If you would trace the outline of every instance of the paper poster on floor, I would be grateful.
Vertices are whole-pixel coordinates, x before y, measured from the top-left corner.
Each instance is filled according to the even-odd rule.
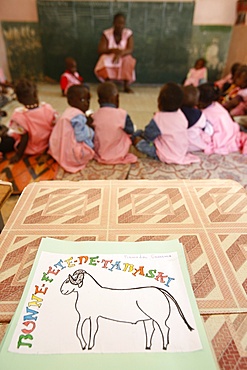
[[[96,253],[84,253],[83,247],[79,253],[70,253],[70,247],[61,253],[57,247],[56,252],[41,251],[30,283],[20,315],[9,346],[8,351],[22,354],[61,354],[124,353],[183,352],[191,352],[201,350],[202,346],[200,339],[177,252],[133,254],[124,254],[124,242],[122,253],[99,253],[100,249],[95,247]],[[42,244],[51,243],[51,239],[43,239]],[[59,248],[60,241],[54,241]]]

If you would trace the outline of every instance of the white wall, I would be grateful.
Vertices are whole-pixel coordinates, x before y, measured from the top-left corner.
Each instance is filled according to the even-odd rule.
[[[236,17],[236,4],[237,0],[195,0],[195,7],[194,24],[221,25],[233,25],[235,21]],[[38,17],[36,5],[36,0],[0,0],[0,20],[11,21],[27,21],[34,22],[38,21]],[[191,0],[165,0],[171,2],[194,2]],[[148,1],[148,0],[119,0],[122,1]],[[163,0],[149,0],[151,2],[155,2],[159,1],[163,2]],[[70,0],[73,1],[90,1],[88,0]],[[96,0],[99,1],[115,1],[113,0]]]
[[[38,21],[38,17],[36,5],[36,0],[0,0],[0,21],[14,21],[18,22],[19,21],[36,22]]]
[[[236,6],[237,0],[196,0],[195,5],[194,19],[193,22],[196,25],[234,25],[236,18]]]

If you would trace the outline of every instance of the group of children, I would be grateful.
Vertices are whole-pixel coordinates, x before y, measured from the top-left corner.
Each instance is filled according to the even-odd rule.
[[[90,90],[82,84],[72,85],[67,89],[67,99],[69,106],[60,117],[50,104],[38,102],[36,84],[26,79],[21,79],[16,86],[16,96],[22,107],[16,108],[10,119],[9,130],[1,135],[0,149],[1,157],[5,153],[15,150],[15,154],[10,158],[10,164],[19,161],[23,154],[34,155],[47,151],[66,171],[73,173],[83,169],[89,161],[94,158],[100,163],[112,164],[121,163],[133,163],[137,161],[137,156],[128,152],[132,142],[130,137],[134,132],[134,126],[126,111],[118,107],[119,94],[116,85],[110,81],[99,85],[98,94],[100,108],[93,115],[88,112],[90,101]]]
[[[39,102],[35,83],[25,79],[20,80],[15,87],[16,98],[23,106],[16,109],[11,117],[8,131],[1,134],[0,154],[16,150],[10,161],[17,162],[24,154],[31,155],[42,153],[47,150],[54,159],[67,171],[73,173],[83,169],[92,158],[103,164],[134,163],[139,159],[129,151],[132,143],[138,151],[166,163],[183,164],[188,164],[201,161],[193,152],[200,150],[208,154],[214,153],[225,154],[241,150],[247,154],[247,135],[232,118],[232,111],[247,114],[247,66],[238,66],[232,83],[224,94],[216,84],[208,83],[201,83],[196,86],[191,83],[182,85],[172,82],[168,82],[161,88],[158,98],[158,109],[144,130],[135,130],[134,125],[126,110],[119,107],[119,95],[117,87],[113,82],[109,81],[100,84],[97,88],[99,108],[95,113],[89,112],[90,98],[89,87],[81,83],[72,83],[64,87],[63,92],[67,97],[69,106],[61,116],[48,104]]]

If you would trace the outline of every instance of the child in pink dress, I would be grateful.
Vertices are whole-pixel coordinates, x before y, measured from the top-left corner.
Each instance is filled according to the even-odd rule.
[[[67,171],[73,173],[84,169],[88,162],[94,157],[93,142],[94,132],[92,128],[88,126],[89,121],[84,113],[88,110],[90,101],[90,95],[89,90],[81,85],[73,85],[68,90],[67,95],[67,99],[69,106],[58,120],[50,137],[49,152],[56,161]]]
[[[188,164],[201,161],[198,157],[188,152],[189,148],[188,131],[188,122],[185,116],[180,109],[183,102],[183,90],[177,83],[169,82],[162,87],[158,98],[158,105],[159,111],[154,116],[150,123],[146,126],[142,136],[144,139],[139,141],[136,145],[138,150],[154,158],[157,158],[161,161],[166,163],[183,164]]]
[[[184,83],[184,86],[191,85],[196,86],[196,87],[203,83],[207,82],[207,72],[206,63],[205,59],[201,58],[197,60],[196,61],[194,67],[190,69],[187,75],[186,79]]]
[[[234,82],[236,73],[238,69],[241,65],[240,63],[236,62],[231,67],[230,73],[218,80],[213,83],[222,91],[220,92],[224,94]]]
[[[49,139],[58,114],[52,107],[50,104],[44,103],[39,103],[36,84],[26,79],[22,79],[16,84],[15,91],[18,100],[23,106],[15,109],[11,117],[9,125],[10,131],[10,135],[15,136],[15,147],[16,153],[10,160],[11,164],[17,162],[22,158],[23,154],[32,155],[43,153],[48,149]]]
[[[94,144],[95,146],[95,159],[100,163],[109,164],[134,163],[137,161],[137,157],[128,151],[132,143],[130,136],[134,131],[134,126],[129,116],[126,111],[118,107],[119,105],[119,96],[117,88],[115,84],[109,81],[100,84],[97,91],[98,93],[98,100],[100,107],[93,115],[93,125],[95,132]]]
[[[188,121],[188,127],[187,134],[188,132],[189,149],[187,150],[192,151],[205,150],[211,141],[211,137],[213,133],[213,128],[211,124],[207,120],[204,114],[201,110],[197,108],[199,97],[200,94],[198,88],[192,85],[183,87],[184,96],[183,103],[181,109]]]
[[[209,154],[213,153],[222,154],[224,155],[229,153],[238,151],[243,148],[243,144],[244,144],[246,140],[247,134],[243,132],[240,132],[240,128],[238,124],[232,120],[231,116],[225,108],[217,101],[219,97],[219,88],[210,83],[206,83],[199,86],[198,88],[200,92],[199,102],[198,107],[203,110],[204,116],[205,114],[207,120],[212,124],[214,131],[213,135],[211,137],[211,141],[209,146],[205,149],[205,153]]]
[[[223,101],[223,106],[230,112],[231,116],[243,116],[247,114],[247,65],[241,65],[238,69],[236,73],[235,82],[235,90],[231,91],[227,97],[226,95],[224,102]]]
[[[74,58],[69,57],[65,59],[66,70],[65,71],[61,76],[60,81],[60,85],[63,97],[67,95],[68,88],[73,85],[79,85],[83,83],[83,77],[79,75],[79,74],[77,70],[77,64]]]

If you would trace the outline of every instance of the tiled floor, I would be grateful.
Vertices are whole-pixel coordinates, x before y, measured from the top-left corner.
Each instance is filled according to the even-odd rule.
[[[126,110],[129,114],[133,122],[138,129],[144,128],[146,124],[148,124],[153,114],[157,109],[157,100],[160,88],[160,86],[133,85],[132,88],[135,94],[127,94],[122,92],[122,87],[119,85],[120,103],[120,107]],[[44,101],[51,104],[58,112],[60,114],[64,111],[67,106],[67,102],[66,98],[61,96],[60,88],[58,84],[39,84],[38,89],[40,101]],[[18,195],[12,195],[5,204],[1,210],[4,222],[6,222],[14,207],[18,199]],[[90,84],[91,96],[90,108],[94,111],[98,109],[97,92],[97,84]],[[20,105],[17,101],[13,101],[3,108],[9,115],[1,121],[6,124],[9,120],[14,109]]]

